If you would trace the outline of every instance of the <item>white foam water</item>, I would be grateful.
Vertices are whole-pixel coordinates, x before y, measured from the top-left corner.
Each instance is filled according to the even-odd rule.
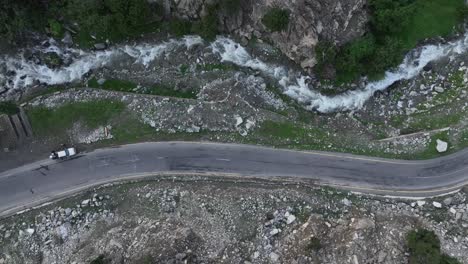
[[[197,36],[188,36],[179,40],[170,40],[157,45],[153,45],[145,44],[132,46],[128,45],[112,48],[104,51],[86,52],[77,49],[63,48],[54,45],[54,41],[50,41],[51,45],[45,48],[35,49],[43,53],[52,52],[56,53],[63,58],[68,57],[74,58],[72,63],[67,66],[56,69],[51,68],[44,64],[37,64],[28,60],[22,55],[15,57],[5,57],[1,59],[6,66],[7,70],[14,73],[6,84],[9,89],[22,89],[33,84],[36,81],[50,85],[63,84],[81,80],[85,74],[94,69],[100,68],[110,63],[115,59],[121,58],[127,56],[134,58],[135,62],[148,67],[150,63],[163,54],[174,50],[183,46],[189,48],[195,45],[204,43],[202,38]]]
[[[419,74],[428,63],[453,54],[460,54],[466,52],[468,48],[468,33],[459,40],[441,45],[428,45],[417,49],[407,55],[402,63],[396,69],[386,72],[383,80],[373,82],[369,82],[366,86],[334,96],[325,96],[314,90],[307,82],[310,77],[302,75],[298,72],[291,71],[284,67],[270,64],[252,56],[241,45],[226,37],[218,37],[210,46],[213,53],[220,56],[221,61],[230,62],[242,67],[245,67],[260,71],[276,79],[285,94],[303,104],[306,109],[318,111],[324,113],[355,110],[361,108],[368,99],[377,91],[384,90],[397,81],[413,78]],[[73,58],[71,64],[61,68],[53,69],[43,64],[37,64],[26,59],[21,54],[17,57],[4,57],[0,59],[0,66],[5,63],[7,71],[14,72],[12,76],[0,76],[0,80],[6,80],[6,86],[10,89],[22,89],[31,85],[36,81],[51,85],[67,83],[81,80],[85,74],[94,69],[98,69],[111,63],[117,59],[126,57],[133,59],[135,63],[148,67],[151,62],[165,54],[184,46],[188,49],[194,45],[203,44],[203,40],[197,36],[188,36],[178,40],[173,39],[156,45],[152,44],[128,45],[115,47],[104,51],[86,52],[76,49],[60,48],[51,40],[52,45],[46,48],[38,48],[42,53],[55,52],[63,58]]]
[[[309,110],[315,110],[324,113],[355,110],[361,108],[368,99],[377,91],[384,90],[394,83],[400,80],[404,80],[413,78],[419,74],[428,63],[453,54],[460,54],[466,52],[468,48],[468,33],[460,39],[447,44],[439,45],[430,45],[424,46],[408,54],[402,63],[396,69],[386,72],[384,78],[378,81],[370,82],[364,87],[334,96],[325,96],[314,90],[306,83],[309,77],[288,72],[284,67],[267,64],[257,58],[254,58],[239,44],[230,39],[223,37],[218,37],[216,41],[210,45],[214,53],[219,54],[221,60],[233,63],[239,66],[251,68],[262,72],[276,78],[284,93],[301,103]]]

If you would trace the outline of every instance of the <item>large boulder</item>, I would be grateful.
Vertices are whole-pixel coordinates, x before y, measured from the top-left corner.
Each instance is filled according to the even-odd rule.
[[[448,148],[448,143],[439,139],[436,140],[437,145],[436,146],[436,150],[440,153],[446,152]]]

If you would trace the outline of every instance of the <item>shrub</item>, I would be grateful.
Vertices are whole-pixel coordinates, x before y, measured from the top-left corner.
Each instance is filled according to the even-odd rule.
[[[373,30],[379,34],[394,34],[402,31],[402,29],[410,24],[411,17],[415,10],[414,0],[372,0],[369,2],[369,6],[372,12],[371,23]]]
[[[98,257],[90,262],[90,264],[106,264],[110,263],[110,261],[106,259],[104,255],[99,255]]]
[[[434,232],[422,229],[423,230],[414,230],[410,232],[407,236],[408,243],[408,247],[410,252],[409,263],[412,264],[440,264],[440,242],[438,238]]]
[[[4,114],[11,115],[17,114],[19,111],[19,109],[15,103],[11,102],[0,102],[0,114]]]
[[[307,246],[307,249],[310,250],[317,251],[321,249],[322,247],[322,246],[319,239],[316,237],[311,237]]]
[[[289,14],[288,10],[277,8],[276,7],[271,9],[264,15],[262,19],[262,23],[270,30],[274,32],[281,31],[287,29],[289,22]]]
[[[192,31],[207,40],[213,40],[215,39],[217,34],[218,34],[218,19],[217,17],[218,5],[212,5],[207,7],[207,15],[201,18],[201,20],[194,23],[192,27]]]
[[[436,234],[432,231],[422,229],[411,231],[407,236],[407,240],[408,246],[410,253],[409,260],[409,264],[444,264],[448,263],[453,264],[459,264],[458,260],[455,259],[446,255],[441,254],[440,247],[440,243],[439,239]]]
[[[169,24],[169,29],[171,33],[178,37],[183,37],[181,36],[189,35],[191,32],[192,27],[192,23],[189,21],[175,18],[171,20]]]
[[[49,19],[48,22],[50,31],[53,37],[60,38],[62,37],[64,32],[63,31],[62,25],[56,20],[54,19]]]

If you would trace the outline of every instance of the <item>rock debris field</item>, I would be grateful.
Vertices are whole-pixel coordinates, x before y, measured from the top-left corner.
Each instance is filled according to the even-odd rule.
[[[286,184],[258,181],[219,180],[215,178],[169,178],[101,187],[47,206],[0,220],[0,263],[90,263],[94,260],[100,259],[109,263],[342,263],[407,263],[406,233],[416,228],[425,228],[434,231],[441,239],[441,248],[443,252],[457,258],[462,264],[468,262],[468,207],[467,194],[463,192],[440,198],[423,200],[405,200],[371,197],[299,184]]]

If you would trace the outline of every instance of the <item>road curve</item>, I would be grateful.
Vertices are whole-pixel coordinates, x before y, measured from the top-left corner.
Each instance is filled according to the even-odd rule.
[[[45,160],[0,173],[0,216],[5,216],[59,197],[67,195],[91,186],[113,181],[153,175],[185,175],[189,174],[232,175],[238,177],[255,177],[260,178],[283,177],[288,180],[293,179],[310,180],[316,183],[361,192],[395,196],[416,197],[425,197],[439,195],[456,190],[468,183],[468,148],[452,155],[430,160],[416,161],[394,160],[325,152],[313,152],[284,150],[247,145],[189,142],[162,142],[158,143],[142,143],[98,150],[80,155],[74,159],[63,161]]]

